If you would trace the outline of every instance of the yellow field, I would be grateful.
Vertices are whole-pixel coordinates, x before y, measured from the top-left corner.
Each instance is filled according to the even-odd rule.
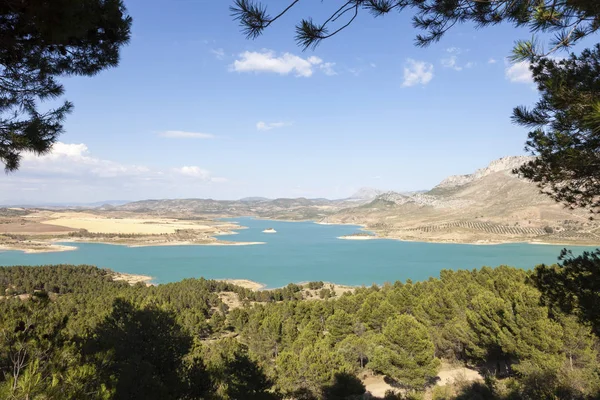
[[[92,214],[76,213],[56,213],[55,218],[51,218],[41,223],[60,226],[76,229],[85,229],[90,232],[95,233],[147,234],[163,234],[173,233],[177,230],[190,229],[209,231],[214,230],[214,227],[192,223],[188,223],[170,219],[126,218],[106,218]]]

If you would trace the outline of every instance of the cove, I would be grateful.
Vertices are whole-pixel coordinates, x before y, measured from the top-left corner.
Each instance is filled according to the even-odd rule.
[[[478,245],[407,242],[392,240],[373,240],[361,241],[341,240],[336,237],[359,232],[359,227],[347,225],[321,225],[310,222],[286,222],[245,218],[230,219],[246,227],[236,235],[224,236],[222,240],[267,242],[263,245],[241,246],[167,246],[139,247],[86,243],[67,243],[77,247],[75,251],[29,254],[17,251],[0,251],[0,266],[20,265],[87,264],[122,272],[152,276],[155,283],[169,283],[187,278],[228,279],[248,279],[264,284],[269,288],[281,287],[291,283],[320,280],[348,285],[368,285],[410,279],[414,281],[437,277],[442,269],[471,269],[489,266],[507,265],[525,269],[530,269],[541,263],[554,264],[563,246],[526,244]],[[595,247],[567,246],[576,255]],[[262,233],[266,228],[275,228],[276,234]]]

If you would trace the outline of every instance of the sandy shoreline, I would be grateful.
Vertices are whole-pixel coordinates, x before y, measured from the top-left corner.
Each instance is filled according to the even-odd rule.
[[[375,236],[369,235],[344,235],[346,236],[341,236],[337,237],[337,239],[348,240],[367,240],[382,239],[380,238]]]
[[[55,244],[51,244],[46,247],[40,249],[30,248],[23,246],[10,246],[0,245],[0,251],[19,251],[28,254],[59,252],[72,251],[77,250],[77,247],[73,246],[59,245]]]
[[[371,235],[357,235],[351,234],[337,237],[337,239],[346,240],[389,240],[407,242],[441,244],[454,244],[467,245],[484,246],[488,245],[490,246],[506,244],[524,244],[539,245],[562,246],[574,246],[591,247],[600,246],[600,243],[594,243],[578,241],[564,242],[549,242],[530,240],[517,239],[513,240],[492,240],[480,239],[475,241],[461,240],[444,240],[438,239],[416,238],[418,239],[388,236],[379,236],[376,231],[368,231],[374,233]],[[348,225],[346,224],[321,223],[316,222],[314,223],[325,225]],[[366,230],[364,226],[361,230]]]
[[[229,283],[255,291],[265,291],[281,289],[285,288],[287,285],[279,287],[271,288],[265,284],[250,280],[246,279],[215,279],[213,280]],[[330,282],[323,282],[323,289],[330,289],[333,285],[334,290],[338,296],[345,292],[352,291],[363,286],[355,286],[338,284]],[[303,282],[292,283],[300,286],[304,286],[308,284],[308,281],[301,281]],[[317,293],[320,289],[311,290],[307,288],[303,288],[306,290]]]
[[[262,291],[275,290],[284,288],[285,286],[274,288],[267,288],[266,284],[261,283],[247,279],[213,279],[203,278],[205,279],[228,283],[255,291]],[[136,284],[140,282],[145,283],[147,286],[156,285],[151,282],[154,278],[147,275],[133,274],[118,272],[114,272],[113,276],[113,280],[118,281],[125,281],[132,285]],[[332,284],[336,291],[349,291],[361,287],[359,286],[354,286],[337,284],[329,282],[323,282],[323,288],[329,289]],[[301,286],[307,285],[309,281],[305,281],[294,284]]]
[[[94,243],[101,244],[125,246],[133,248],[138,247],[146,247],[177,246],[242,246],[266,244],[266,242],[240,242],[218,241],[202,243],[186,241],[160,242],[156,243],[151,242],[145,243],[124,243],[104,241],[98,241],[82,239],[53,239],[52,242],[75,243]]]
[[[68,243],[86,243],[125,246],[130,248],[145,247],[181,246],[241,246],[262,245],[267,243],[265,242],[231,242],[219,241],[206,243],[184,242],[147,243],[134,244],[130,243],[124,243],[100,241],[71,239],[53,239],[45,243],[47,246],[37,249],[24,246],[12,246],[0,245],[0,251],[19,251],[27,254],[60,252],[77,250],[77,246],[73,246],[54,244],[55,242]]]
[[[264,290],[266,287],[266,285],[253,281],[245,279],[213,279],[216,281],[224,282],[232,284],[248,289],[255,291]]]
[[[522,244],[539,245],[562,246],[568,246],[595,247],[600,246],[600,243],[578,242],[544,242],[538,241],[516,240],[486,241],[488,240],[468,241],[436,240],[437,239],[410,239],[394,237],[385,237],[377,236],[372,239],[391,240],[405,242],[407,242],[441,244],[455,244],[462,245],[485,246],[493,246],[507,244]]]
[[[113,281],[125,281],[131,285],[134,285],[138,283],[143,283],[147,286],[151,286],[155,284],[151,283],[153,277],[145,275],[130,274],[126,273],[115,272],[113,275]]]

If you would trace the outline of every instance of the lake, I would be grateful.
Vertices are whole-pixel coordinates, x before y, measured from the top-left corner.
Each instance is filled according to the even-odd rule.
[[[248,279],[265,284],[270,288],[280,287],[292,282],[316,281],[320,280],[349,285],[368,285],[407,279],[420,280],[438,276],[441,269],[470,269],[490,266],[507,265],[527,269],[541,263],[551,264],[556,262],[562,246],[520,244],[485,245],[443,244],[386,240],[341,240],[336,237],[359,232],[359,227],[347,225],[321,225],[310,222],[285,222],[244,218],[231,219],[248,228],[240,230],[239,234],[220,237],[229,241],[259,241],[267,244],[246,246],[162,246],[129,248],[125,246],[87,243],[68,243],[77,247],[76,251],[31,254],[15,251],[0,252],[0,266],[58,264],[89,264],[127,273],[153,276],[154,283],[167,283],[191,277]],[[594,247],[568,246],[576,254]],[[278,233],[270,234],[261,231],[273,227]]]

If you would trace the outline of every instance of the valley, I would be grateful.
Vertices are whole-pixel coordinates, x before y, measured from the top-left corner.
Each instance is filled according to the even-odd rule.
[[[5,249],[13,249],[34,252],[71,250],[70,246],[58,245],[54,242],[88,242],[118,244],[132,246],[192,245],[254,245],[264,243],[259,241],[246,242],[227,240],[227,236],[245,227],[222,219],[250,216],[262,219],[290,221],[313,221],[324,224],[346,224],[359,225],[378,238],[426,242],[483,244],[513,243],[517,242],[582,245],[594,245],[600,243],[600,224],[585,211],[567,209],[540,192],[535,185],[514,175],[511,171],[527,161],[529,157],[504,157],[469,175],[451,176],[430,190],[410,193],[386,192],[365,187],[349,198],[336,200],[296,198],[269,199],[257,197],[231,201],[204,199],[180,199],[146,200],[117,205],[108,204],[97,207],[29,208],[10,207],[0,211],[0,246]],[[373,236],[358,236],[343,239],[373,239]]]

